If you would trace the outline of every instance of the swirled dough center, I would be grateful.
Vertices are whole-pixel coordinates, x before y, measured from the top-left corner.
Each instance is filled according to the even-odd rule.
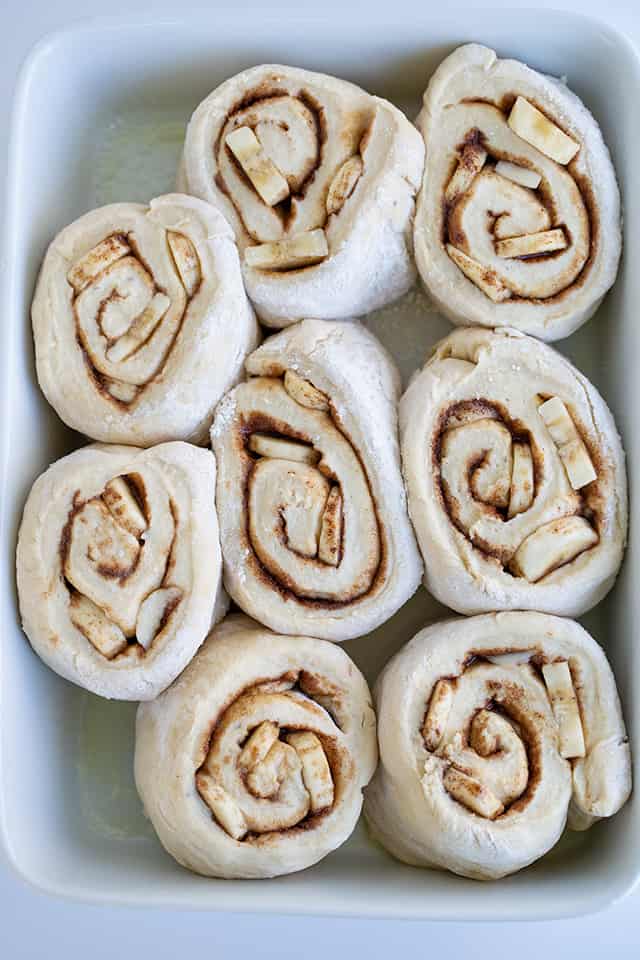
[[[291,829],[309,817],[327,811],[333,806],[336,790],[330,759],[340,750],[336,738],[339,730],[325,709],[285,679],[261,684],[242,694],[226,709],[214,728],[205,762],[196,776],[196,783],[201,796],[222,828],[237,840],[244,839],[247,834],[261,834]]]
[[[68,269],[67,280],[73,291],[72,300],[79,340],[96,377],[106,388],[107,394],[120,403],[131,403],[138,395],[139,391],[161,371],[178,334],[190,299],[197,291],[200,281],[200,264],[192,242],[181,234],[149,226],[136,233],[112,234],[93,247]]]
[[[458,144],[457,163],[446,189],[444,228],[444,239],[450,256],[485,293],[493,298],[492,288],[504,289],[502,299],[514,296],[521,299],[544,300],[559,294],[573,284],[587,263],[591,239],[589,215],[578,184],[568,170],[514,133],[508,124],[506,114],[494,105],[477,101],[464,101],[449,108],[443,115],[440,134],[447,143]],[[535,188],[517,183],[501,172],[503,161],[539,178],[539,185]],[[460,250],[472,263],[456,258]],[[513,238],[519,238],[519,244],[507,244]],[[525,245],[520,238],[528,238]]]
[[[144,478],[141,474],[116,478],[107,484],[101,494],[83,502],[76,502],[63,533],[61,548],[64,559],[64,576],[73,590],[70,597],[71,620],[92,645],[109,659],[123,652],[131,640],[137,641],[136,648],[139,653],[148,648],[180,602],[183,590],[165,582],[172,556],[176,534],[174,511],[167,491],[151,471],[146,471]]]
[[[252,396],[245,415],[248,423],[246,444],[248,473],[247,486],[248,531],[251,544],[260,563],[277,582],[300,598],[344,602],[355,600],[370,589],[381,561],[381,546],[376,513],[364,469],[350,442],[336,426],[328,412],[304,406],[291,397],[280,380],[257,378],[245,388]],[[260,426],[260,430],[252,430],[251,422]]]
[[[310,94],[300,90],[297,94],[261,95],[258,91],[248,106],[241,107],[230,115],[222,130],[217,149],[219,176],[250,237],[257,243],[277,243],[285,238],[324,228],[331,213],[338,212],[345,199],[353,190],[363,167],[359,156],[360,143],[373,116],[366,111],[346,113],[334,103],[328,105]],[[269,177],[284,179],[287,189],[280,192],[273,191],[275,203],[267,203],[258,188],[260,184],[234,155],[228,136],[238,130],[251,130],[269,168]],[[352,157],[360,160],[357,177],[349,168],[349,178],[345,174],[328,203],[328,191]],[[339,192],[342,201],[335,202]]]
[[[580,493],[573,488],[562,445],[556,455],[544,434],[549,428],[539,411],[546,405],[535,395],[525,406],[528,414],[517,429],[513,421],[504,417],[498,406],[479,400],[458,403],[451,407],[436,446],[443,497],[452,522],[478,549],[495,558],[515,575],[536,581],[598,542],[598,533],[584,515],[584,504]],[[572,433],[580,444],[579,455],[589,459],[575,424],[562,404]]]

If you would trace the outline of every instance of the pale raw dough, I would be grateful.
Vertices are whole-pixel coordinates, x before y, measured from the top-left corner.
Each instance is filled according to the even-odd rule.
[[[426,142],[426,164],[416,212],[414,237],[417,266],[428,293],[442,312],[458,325],[509,326],[551,342],[568,336],[590,318],[616,277],[621,249],[621,220],[619,192],[611,159],[597,123],[579,99],[562,82],[540,74],[515,60],[499,60],[494,51],[477,44],[461,46],[443,61],[430,80],[417,124]],[[511,130],[507,121],[515,96],[521,96],[540,109],[581,147],[569,165],[561,165]],[[567,250],[528,260],[500,258],[495,247],[495,237],[520,235],[562,227],[569,238]],[[466,143],[477,141],[488,152],[484,165],[447,204],[444,195]],[[507,290],[507,298],[496,303],[461,271],[446,252],[446,239],[486,269],[485,279],[493,289]],[[527,188],[496,173],[493,163],[504,159],[541,176],[540,189]]]
[[[362,804],[362,788],[369,782],[377,762],[375,718],[366,681],[349,658],[339,647],[304,636],[277,636],[242,615],[230,616],[213,631],[183,675],[153,703],[139,706],[136,729],[135,774],[137,787],[147,813],[167,851],[184,866],[206,876],[233,878],[272,877],[301,870],[315,863],[346,841],[356,825]],[[330,768],[333,790],[324,807],[311,814],[307,770],[300,779],[299,764],[290,765],[291,747],[284,747],[291,730],[317,735]],[[250,775],[256,766],[243,767],[242,747],[247,738],[263,723],[272,728],[277,750],[287,755],[276,782],[257,797]],[[227,808],[248,832],[235,839],[214,815],[196,786],[196,773],[205,765],[211,772],[211,780]]]
[[[124,446],[89,445],[56,462],[35,482],[24,509],[17,550],[17,581],[23,627],[35,651],[58,674],[100,696],[126,700],[150,700],[157,695],[186,667],[214,622],[223,616],[227,602],[221,586],[221,555],[213,495],[215,487],[215,461],[212,453],[181,442],[171,442],[146,451]],[[77,626],[76,603],[88,614],[88,632],[114,638],[124,649],[110,657],[99,650]],[[118,478],[130,478],[128,489]]]
[[[375,337],[358,324],[306,320],[268,339],[246,362],[250,380],[238,386],[220,403],[212,429],[212,446],[218,462],[217,502],[227,591],[244,611],[278,632],[292,632],[340,642],[364,634],[388,620],[418,589],[422,566],[407,512],[399,461],[396,408],[399,392],[399,376],[390,358]],[[293,441],[293,446],[251,452],[256,438],[262,434]],[[313,408],[306,397],[294,398],[298,382],[326,409]],[[332,521],[334,502],[342,503],[336,520]],[[325,551],[333,544],[335,556]]]
[[[365,815],[374,834],[393,855],[412,865],[441,867],[475,879],[495,879],[517,871],[545,854],[558,840],[568,819],[570,829],[585,829],[597,819],[614,815],[627,800],[632,786],[630,752],[614,678],[604,653],[590,635],[576,622],[538,613],[508,612],[446,621],[421,630],[386,666],[375,687],[381,765],[365,794]],[[568,666],[578,700],[585,756],[566,760],[561,755],[558,724],[540,669],[543,664],[557,661]],[[504,800],[504,811],[491,820],[454,798],[445,785],[451,770],[465,770],[483,790]],[[422,733],[434,688],[440,679],[451,684],[449,708],[440,711],[438,733],[428,747]],[[471,723],[497,734],[499,741],[487,750],[480,737],[476,749],[467,742]]]
[[[149,205],[120,202],[91,211],[60,232],[51,244],[44,259],[32,307],[38,381],[46,397],[66,424],[94,439],[105,442],[148,446],[169,440],[205,441],[217,401],[240,377],[245,356],[259,343],[258,325],[243,288],[238,255],[230,226],[215,208],[192,197],[174,194],[152,200]],[[191,272],[183,280],[169,243],[177,239]],[[96,265],[73,286],[79,263],[97,246]],[[145,318],[156,303],[159,311],[148,325]],[[104,240],[119,248],[112,255],[105,251]]]
[[[409,509],[425,564],[425,585],[440,601],[460,613],[472,614],[500,609],[533,609],[576,617],[595,605],[611,589],[623,557],[627,528],[627,488],[623,449],[612,415],[593,385],[554,349],[512,330],[490,331],[470,328],[456,331],[438,344],[422,370],[415,374],[400,403],[401,446]],[[544,525],[577,514],[587,519],[577,521],[598,541],[533,582],[513,570],[521,544]],[[559,450],[539,411],[543,399],[557,397],[565,404],[596,472],[596,480],[574,491]],[[488,486],[491,480],[513,491],[510,472],[515,445],[528,450],[534,461],[533,498],[528,508],[511,517]],[[543,562],[548,548],[561,542],[552,535],[543,550]]]
[[[416,195],[422,173],[425,152],[420,135],[402,113],[392,105],[343,80],[286,66],[266,65],[251,68],[224,82],[201,103],[190,120],[178,180],[178,188],[219,206],[233,226],[241,253],[246,289],[262,322],[280,328],[303,318],[343,319],[369,312],[404,294],[415,280],[411,235]],[[267,205],[234,162],[226,144],[226,135],[242,126],[254,130],[268,158],[276,162],[290,187],[285,210]],[[243,262],[247,246],[286,239],[311,229],[325,230],[329,256],[316,266],[281,271],[256,269]],[[340,210],[327,214],[327,197],[335,176],[352,157],[361,158],[364,170]]]

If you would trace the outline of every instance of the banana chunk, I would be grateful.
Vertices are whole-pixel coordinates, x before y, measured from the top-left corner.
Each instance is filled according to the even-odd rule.
[[[484,266],[450,244],[446,244],[447,253],[451,259],[465,275],[472,282],[487,296],[495,303],[503,302],[511,297],[511,290],[505,286],[492,269]]]
[[[260,142],[251,128],[245,126],[238,128],[226,136],[225,142],[265,204],[272,207],[289,196],[289,186],[287,181],[272,161],[266,154]]]
[[[565,165],[569,163],[580,149],[580,145],[566,134],[540,111],[522,96],[518,96],[508,118],[508,124],[514,133],[559,164]]]
[[[131,491],[129,486],[123,477],[117,477],[107,483],[101,498],[118,524],[127,530],[138,539],[147,528],[148,524],[144,515]]]
[[[235,840],[239,840],[247,833],[248,827],[241,809],[231,796],[221,787],[214,780],[209,774],[199,771],[196,775],[196,786],[201,797],[213,814],[216,820],[225,832]]]
[[[483,167],[487,157],[487,152],[481,146],[473,144],[464,147],[456,169],[445,190],[445,200],[448,204],[452,204],[469,189],[474,179]]]
[[[73,287],[76,293],[80,293],[86,287],[103,271],[118,260],[131,253],[131,249],[124,235],[112,235],[95,246],[67,272],[67,280]]]
[[[310,809],[312,813],[331,807],[334,801],[334,785],[330,767],[325,752],[319,739],[315,734],[309,731],[288,734],[286,739],[296,752],[302,764],[302,775],[304,784],[310,799]]]
[[[340,550],[342,539],[342,509],[343,505],[341,492],[338,486],[333,486],[328,497],[322,519],[318,544],[318,556],[321,561],[337,568],[340,558]]]
[[[309,381],[300,376],[292,370],[287,370],[284,375],[284,387],[288,394],[299,404],[305,407],[322,411],[329,411],[329,403],[328,398]]]
[[[178,604],[182,596],[182,591],[176,587],[159,588],[148,595],[140,607],[136,623],[136,640],[146,651],[150,648],[155,638],[164,626],[169,617]]]
[[[538,411],[546,426],[558,450],[559,455],[573,489],[578,490],[597,479],[597,474],[585,445],[563,401],[557,397],[553,397],[540,405]]]
[[[102,654],[106,659],[111,660],[127,648],[127,639],[120,627],[108,618],[101,609],[87,597],[79,593],[73,593],[70,599],[69,606],[70,618],[75,627],[79,630],[98,652]]]
[[[277,793],[284,779],[292,773],[300,769],[300,762],[292,747],[278,739],[274,742],[266,755],[249,773],[247,777],[247,786],[254,795],[263,799],[271,798]]]
[[[560,754],[564,759],[584,757],[586,752],[583,729],[575,690],[568,662],[564,660],[543,665],[542,670],[544,681],[547,688],[554,715],[558,725],[560,745]]]
[[[255,269],[274,270],[283,270],[297,268],[317,264],[327,257],[329,252],[326,236],[323,230],[319,228],[298,234],[286,240],[247,247],[245,251],[245,261],[248,266]]]
[[[106,351],[106,357],[109,362],[119,363],[125,360],[138,350],[150,337],[171,305],[170,299],[163,292],[156,292],[147,306],[133,322],[126,333],[119,337]]]
[[[536,172],[528,168],[517,165],[509,161],[500,160],[496,165],[495,171],[498,175],[502,176],[522,186],[532,189],[537,189],[541,181],[541,176]]]
[[[451,766],[446,770],[443,779],[444,787],[453,798],[473,812],[487,819],[493,819],[504,811],[504,806],[491,790],[486,787],[478,780],[469,776],[455,767]]]
[[[193,297],[200,285],[201,279],[200,262],[194,246],[185,235],[170,231],[167,234],[168,243],[177,270],[188,297]]]
[[[535,583],[560,566],[571,561],[598,542],[598,534],[584,518],[575,515],[554,520],[542,525],[522,542],[511,561],[511,568],[516,574],[524,577],[530,582]]]
[[[327,214],[331,215],[339,212],[345,202],[353,192],[363,172],[363,163],[360,156],[356,155],[347,160],[338,171],[331,182],[327,196],[326,204]]]
[[[249,449],[260,456],[297,462],[313,465],[317,464],[320,458],[320,453],[310,446],[300,443],[254,432],[250,437],[248,445]]]
[[[105,386],[111,396],[115,399],[123,403],[131,403],[136,397],[138,393],[138,386],[119,380],[107,380],[105,377]]]
[[[512,452],[512,469],[508,515],[509,519],[529,509],[533,501],[534,493],[534,474],[532,453],[529,444],[516,441],[513,445]]]
[[[494,654],[482,654],[485,659],[498,666],[511,667],[529,663],[532,656],[536,653],[535,649],[512,651]]]
[[[498,240],[495,245],[496,253],[500,258],[514,258],[552,252],[566,249],[568,243],[563,230],[558,228],[525,235]]]
[[[241,768],[252,769],[264,759],[275,742],[279,737],[279,726],[271,721],[262,721],[252,732],[240,753],[238,762]]]
[[[298,466],[290,462],[286,477],[281,478],[279,489],[284,501],[280,514],[284,527],[283,531],[288,548],[303,557],[316,558],[318,554],[318,547],[323,518],[330,490],[329,481],[317,470],[310,471],[305,464]]]
[[[432,692],[422,729],[422,734],[426,749],[431,752],[435,751],[441,743],[445,727],[453,701],[453,688],[451,682],[445,679],[439,679],[435,685]]]

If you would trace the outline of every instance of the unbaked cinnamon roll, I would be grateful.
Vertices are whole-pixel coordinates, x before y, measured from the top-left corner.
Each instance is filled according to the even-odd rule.
[[[627,531],[627,494],[624,455],[613,418],[601,396],[582,374],[550,347],[514,331],[488,331],[470,328],[457,331],[440,342],[422,370],[414,377],[402,399],[400,409],[402,453],[410,513],[425,563],[425,585],[440,601],[462,614],[502,609],[533,609],[576,617],[595,605],[611,589],[622,560]]]
[[[341,641],[362,635],[389,619],[416,590],[420,582],[421,564],[407,512],[399,461],[396,409],[400,383],[396,368],[378,341],[360,325],[306,320],[268,339],[245,363],[251,379],[235,388],[219,405],[212,429],[212,445],[218,462],[217,505],[220,518],[225,584],[234,601],[246,612],[274,630]]]
[[[211,453],[178,441],[143,451],[132,447],[89,445],[54,463],[34,484],[24,510],[17,548],[17,582],[23,627],[35,651],[56,673],[96,694],[114,699],[145,700],[154,698],[182,671],[203,641],[214,619],[222,617],[226,604],[221,588],[221,557],[213,495],[215,487],[215,462]]]
[[[66,424],[96,440],[145,446],[169,440],[205,441],[217,400],[240,378],[244,358],[258,343],[258,326],[245,294],[232,231],[220,213],[207,204],[188,196],[168,195],[151,201],[149,205],[126,203],[114,204],[92,211],[61,231],[50,245],[41,270],[32,309],[38,380],[46,397]]]
[[[619,192],[610,156],[597,123],[579,99],[560,81],[542,75],[515,60],[500,60],[492,50],[474,43],[461,47],[444,60],[429,82],[418,124],[426,143],[426,167],[415,220],[415,252],[419,271],[429,294],[454,324],[476,324],[489,327],[510,326],[549,341],[567,337],[590,317],[615,279],[621,250],[621,220]]]
[[[242,615],[231,616],[215,629],[179,680],[152,703],[139,706],[136,729],[135,776],[140,797],[163,845],[176,860],[189,869],[208,876],[235,878],[273,877],[307,868],[341,845],[353,833],[362,805],[362,788],[369,782],[377,761],[375,719],[366,682],[348,656],[336,646],[311,638],[274,635]]]
[[[381,765],[365,794],[365,814],[373,833],[393,855],[412,865],[441,867],[470,878],[491,879],[506,876],[537,860],[555,845],[568,821],[569,829],[584,830],[597,820],[614,815],[625,804],[631,789],[630,753],[615,682],[604,652],[577,622],[537,613],[510,612],[446,621],[424,629],[391,660],[379,678],[375,692]]]
[[[241,252],[246,289],[263,323],[281,328],[302,318],[342,319],[368,312],[404,294],[416,279],[411,250],[411,234],[416,194],[422,172],[424,149],[420,136],[403,114],[389,103],[339,79],[286,66],[263,65],[246,70],[222,84],[198,106],[189,124],[178,182],[178,188],[219,206],[233,225]]]

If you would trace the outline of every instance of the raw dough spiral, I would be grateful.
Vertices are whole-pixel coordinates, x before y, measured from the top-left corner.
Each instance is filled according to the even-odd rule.
[[[419,134],[397,108],[343,80],[286,66],[265,65],[251,68],[223,83],[200,104],[189,123],[178,184],[181,189],[218,205],[233,225],[242,255],[246,289],[262,321],[281,328],[302,318],[343,319],[375,309],[405,293],[415,280],[411,235],[416,194],[422,172],[424,148]]]
[[[365,814],[375,836],[398,858],[413,865],[443,867],[461,875],[479,879],[498,878],[517,871],[545,854],[559,839],[568,817],[569,828],[582,831],[598,819],[614,815],[626,801],[631,789],[630,753],[615,683],[606,656],[590,635],[573,621],[537,613],[509,612],[441,622],[421,631],[390,661],[377,681],[376,696],[381,765],[365,794]]]
[[[127,700],[151,700],[171,682],[188,663],[207,634],[213,620],[222,617],[226,602],[221,590],[221,559],[213,495],[215,487],[215,462],[211,453],[180,442],[171,442],[144,452],[133,447],[89,445],[56,462],[35,483],[25,506],[17,550],[17,573],[20,608],[25,632],[38,655],[60,675],[101,696]]]
[[[339,641],[362,635],[388,619],[418,589],[421,565],[408,515],[399,464],[396,411],[399,383],[398,373],[380,343],[360,325],[307,320],[271,338],[249,357],[246,365],[251,379],[235,388],[219,406],[212,430],[212,444],[219,467],[217,494],[227,589],[241,608],[277,632],[292,632]]]
[[[492,50],[474,43],[461,47],[444,60],[429,82],[418,124],[426,143],[426,165],[415,221],[415,247],[418,270],[431,297],[454,323],[513,327],[548,341],[567,337],[590,317],[616,277],[621,247],[620,198],[612,163],[597,123],[578,98],[561,83],[513,60],[500,60]]]
[[[401,401],[400,412],[403,463],[411,515],[425,563],[425,585],[442,602],[463,614],[501,609],[533,609],[576,617],[596,604],[612,586],[623,557],[627,526],[627,492],[623,450],[611,413],[590,382],[554,349],[512,330],[488,331],[471,328],[457,331],[440,342],[422,370],[415,375]]]
[[[32,309],[38,380],[47,398],[65,423],[96,440],[146,446],[171,440],[204,441],[218,400],[240,377],[245,356],[258,343],[258,326],[245,294],[232,231],[220,213],[206,203],[187,196],[168,195],[151,201],[149,205],[127,203],[111,204],[88,213],[63,230],[49,246],[41,271]]]
[[[270,877],[301,870],[315,863],[344,842],[355,828],[362,804],[362,788],[371,779],[377,760],[375,719],[366,682],[348,656],[338,647],[312,638],[275,635],[242,615],[231,616],[215,629],[179,680],[153,703],[140,705],[137,717],[135,771],[138,790],[159,837],[168,852],[183,865],[206,876],[237,878]]]

